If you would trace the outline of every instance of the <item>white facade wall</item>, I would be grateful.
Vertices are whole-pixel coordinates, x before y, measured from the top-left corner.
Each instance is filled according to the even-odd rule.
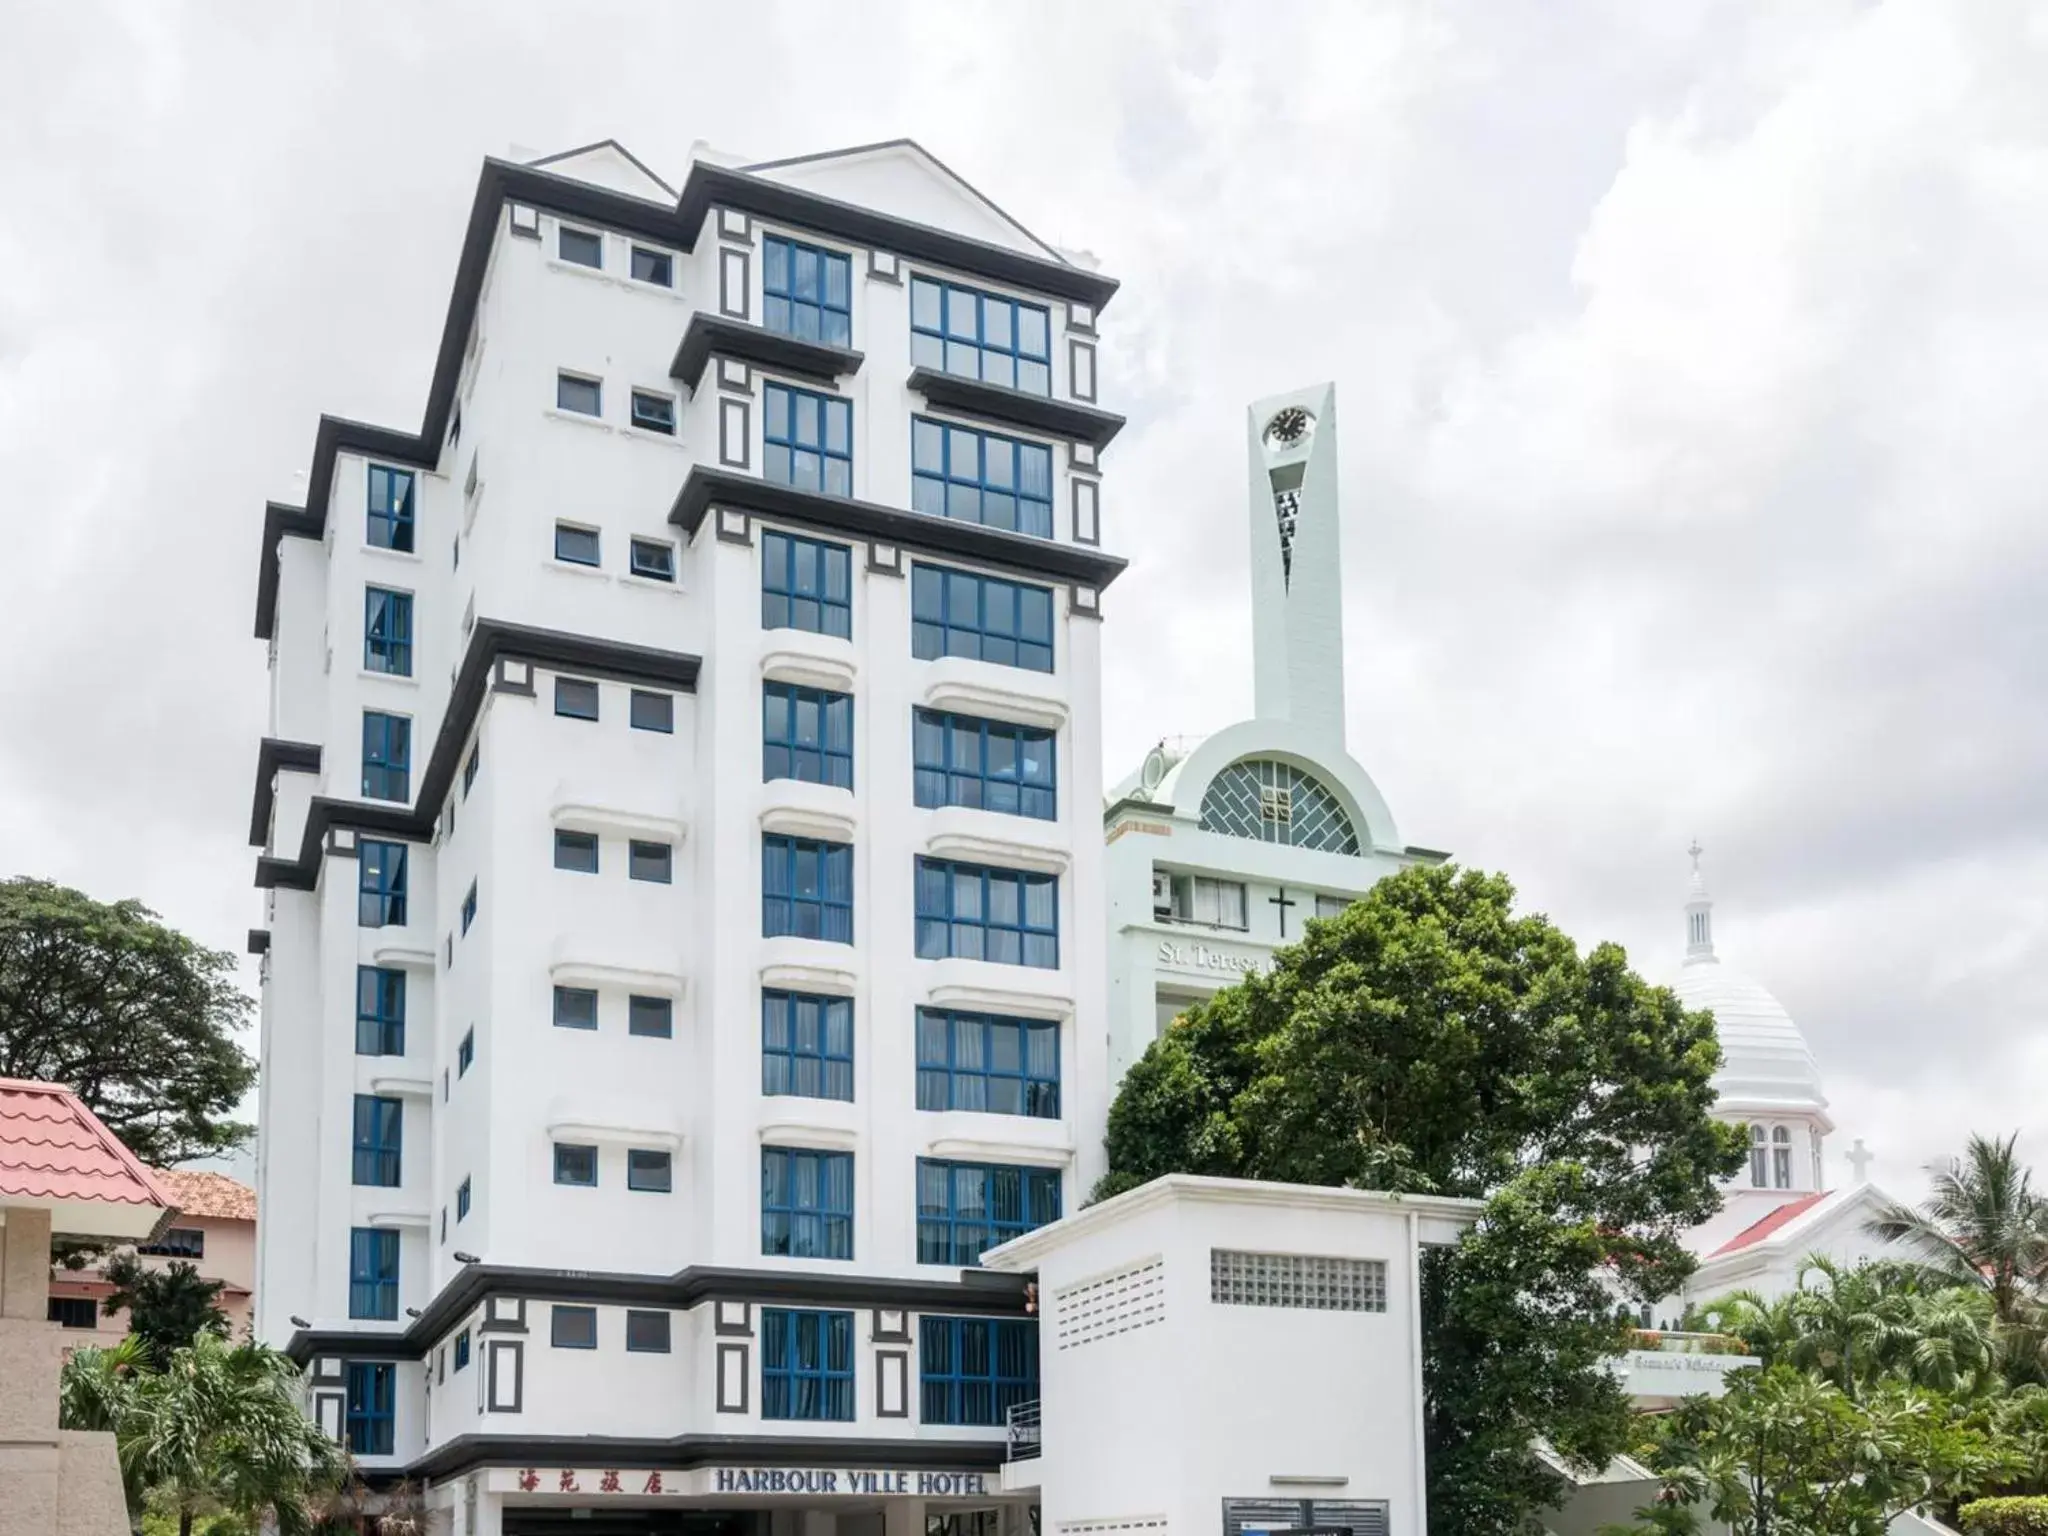
[[[761,473],[764,370],[754,367],[747,395],[720,391],[715,357],[693,398],[668,369],[693,314],[739,307],[735,257],[746,258],[745,321],[760,322],[764,224],[708,215],[693,252],[608,230],[603,274],[559,260],[560,217],[543,208],[535,241],[500,207],[455,393],[461,435],[415,474],[414,552],[371,549],[365,541],[368,470],[400,460],[345,445],[334,454],[322,535],[278,541],[270,735],[321,749],[319,769],[282,766],[257,791],[268,800],[258,1335],[312,1357],[314,1407],[331,1425],[348,1360],[397,1360],[395,1449],[369,1467],[410,1467],[464,1436],[591,1435],[653,1444],[695,1434],[1000,1441],[1000,1426],[921,1426],[916,1405],[919,1313],[1019,1312],[1015,1286],[963,1288],[958,1269],[917,1264],[915,1163],[921,1155],[1058,1168],[1069,1210],[1099,1174],[1108,1089],[1098,621],[1062,576],[908,545],[888,572],[862,535],[756,513],[740,541],[722,537],[716,508],[691,540],[667,519],[690,469],[737,457],[729,407],[745,407],[745,474]],[[789,233],[853,256],[853,338],[865,361],[836,385],[786,381],[853,402],[855,499],[908,511],[911,413],[947,417],[907,389],[911,259],[877,277],[869,249],[792,226]],[[917,1110],[914,1015],[925,1004],[1059,1020],[1063,1111],[1058,1120]],[[922,853],[1059,873],[1059,968],[915,959],[913,860]],[[1057,727],[1058,821],[913,805],[910,718],[923,705]],[[911,561],[928,561],[1046,587],[1055,594],[1054,673],[911,656]],[[856,1419],[819,1424],[761,1419],[761,1304],[852,1310],[856,1323]],[[761,1147],[821,1147],[854,1153],[854,1242],[850,1261],[762,1255]],[[762,1095],[760,996],[769,986],[854,999],[853,1102]],[[761,838],[772,830],[827,837],[854,846],[854,944],[762,937]],[[854,792],[762,778],[762,685],[774,678],[854,695]],[[761,627],[762,541],[770,527],[852,549],[852,639]],[[366,707],[411,718],[411,793],[454,763],[433,804],[383,808],[363,802],[359,744]],[[408,815],[408,920],[400,927],[359,926],[355,842]],[[360,1092],[403,1099],[403,1180],[394,1190],[352,1184],[351,1115]],[[399,1317],[388,1322],[349,1318],[349,1232],[366,1226],[400,1233]],[[404,1056],[356,1055],[357,966],[396,966],[408,977]],[[363,666],[365,585],[413,594],[412,676],[392,679]],[[716,1334],[708,1298],[645,1299],[687,1272],[711,1271],[756,1327],[749,1337]],[[1058,437],[981,419],[978,428],[1054,445],[1055,542],[1070,547],[1075,450]],[[449,724],[466,657],[503,624],[556,637],[505,650]],[[1060,300],[959,271],[957,281],[1042,302],[1052,314],[1053,399],[1066,399],[1070,347]],[[598,1349],[553,1348],[547,1322],[554,1304],[599,1306]],[[668,1354],[624,1350],[628,1305],[671,1312]],[[636,386],[676,398],[675,438],[631,427],[627,399]],[[625,1161],[635,1147],[672,1153],[671,1192],[629,1191]],[[603,381],[600,421],[556,409],[558,369]],[[630,575],[627,544],[638,536],[677,548],[674,584]],[[596,1031],[554,1025],[555,985],[597,988]],[[628,996],[672,997],[672,1038],[629,1035]],[[554,1182],[556,1142],[599,1147],[596,1188]],[[672,844],[671,884],[628,879],[629,839]],[[558,519],[600,533],[596,570],[553,559]],[[554,868],[556,830],[598,834],[597,874]],[[599,682],[596,722],[554,713],[560,677]],[[629,726],[634,689],[673,696],[672,733]],[[634,244],[671,254],[673,291],[625,277]],[[747,1345],[745,1404],[730,1399],[734,1356],[714,1345]],[[326,849],[295,874],[309,818],[325,826]],[[908,1358],[903,1392],[882,1391],[883,1354]],[[701,657],[694,688],[646,672]],[[809,1275],[810,1290],[773,1295],[780,1277]],[[469,1366],[443,1360],[469,1329]],[[579,660],[517,653],[566,644]]]

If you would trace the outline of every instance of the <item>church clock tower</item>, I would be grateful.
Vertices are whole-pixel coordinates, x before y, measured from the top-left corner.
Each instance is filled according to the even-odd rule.
[[[1308,735],[1341,751],[1345,739],[1342,592],[1336,417],[1333,386],[1327,383],[1254,402],[1247,411],[1256,717],[1292,721]]]

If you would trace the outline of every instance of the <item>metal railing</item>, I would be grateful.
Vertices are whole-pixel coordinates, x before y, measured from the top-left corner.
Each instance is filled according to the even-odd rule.
[[[1040,1401],[1034,1400],[1012,1406],[1006,1413],[1007,1460],[1020,1461],[1039,1457],[1042,1450],[1040,1412]]]

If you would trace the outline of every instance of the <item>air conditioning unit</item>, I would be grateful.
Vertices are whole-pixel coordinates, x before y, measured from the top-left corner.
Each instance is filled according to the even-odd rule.
[[[1173,917],[1172,878],[1169,873],[1155,869],[1152,879],[1152,895],[1155,917],[1164,920],[1169,920]]]

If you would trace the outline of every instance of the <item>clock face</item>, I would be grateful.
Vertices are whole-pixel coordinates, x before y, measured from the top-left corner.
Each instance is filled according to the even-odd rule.
[[[1314,425],[1315,419],[1311,413],[1299,406],[1289,406],[1276,413],[1268,423],[1264,433],[1265,444],[1272,449],[1282,449],[1296,447],[1308,436]]]

